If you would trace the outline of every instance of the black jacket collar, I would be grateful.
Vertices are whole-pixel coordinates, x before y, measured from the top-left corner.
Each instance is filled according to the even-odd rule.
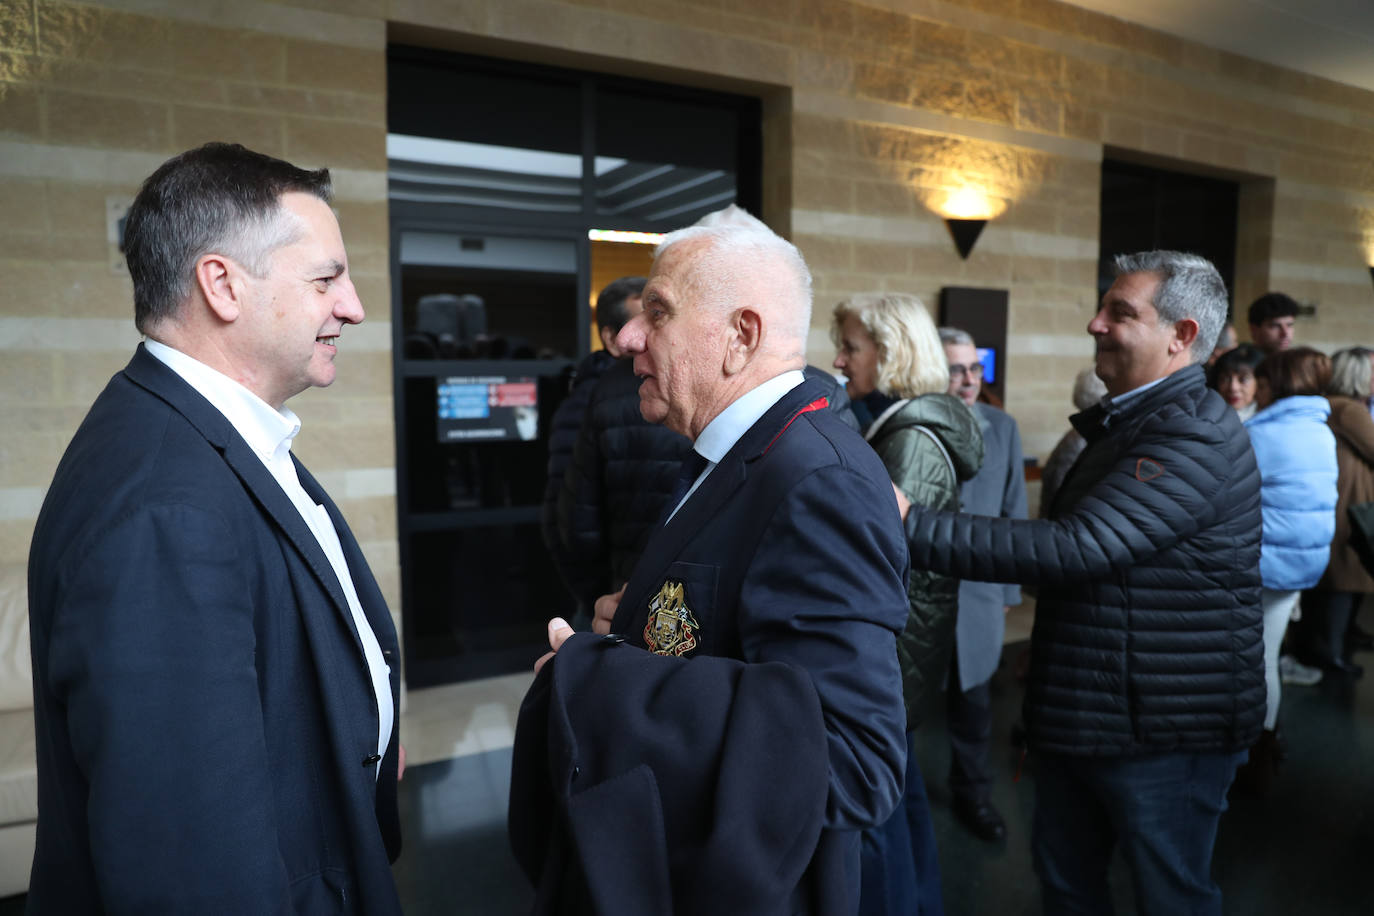
[[[1152,388],[1120,405],[1109,399],[1069,418],[1074,428],[1089,441],[1094,441],[1106,434],[1108,430],[1134,418],[1152,413],[1162,405],[1176,400],[1180,393],[1206,384],[1205,370],[1201,365],[1192,364],[1170,374]]]

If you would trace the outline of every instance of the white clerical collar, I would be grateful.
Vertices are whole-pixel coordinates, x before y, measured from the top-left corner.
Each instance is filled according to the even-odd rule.
[[[291,442],[301,429],[299,417],[286,406],[278,411],[236,381],[183,352],[147,337],[144,342],[145,349],[189,384],[224,415],[264,463],[270,465],[279,453],[289,452]]]
[[[738,398],[713,419],[696,439],[693,449],[713,465],[719,462],[748,430],[785,395],[805,380],[802,370],[790,370],[764,382]]]

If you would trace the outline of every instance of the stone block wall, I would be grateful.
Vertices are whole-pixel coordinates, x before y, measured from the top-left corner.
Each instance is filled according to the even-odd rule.
[[[474,0],[184,0],[0,0],[0,422],[0,562],[23,562],[38,505],[62,448],[105,379],[125,362],[135,342],[128,281],[116,268],[105,215],[168,155],[209,138],[229,139],[337,173],[341,224],[369,321],[344,335],[337,385],[292,402],[306,424],[297,448],[343,505],[394,605],[398,607],[385,173],[385,47],[399,41],[756,94],[764,103],[765,218],[799,244],[817,275],[810,361],[830,364],[829,307],[851,292],[878,289],[914,291],[934,307],[943,285],[992,286],[1010,290],[1008,409],[1020,421],[1027,452],[1044,458],[1065,427],[1072,378],[1092,357],[1084,327],[1095,310],[1100,160],[1108,153],[1231,177],[1243,182],[1236,285],[1239,305],[1275,287],[1318,305],[1317,318],[1300,322],[1300,339],[1325,348],[1374,339],[1368,266],[1374,248],[1374,94],[1229,54],[1051,0]],[[939,214],[951,193],[982,193],[994,215],[968,261],[959,259]]]
[[[107,209],[127,205],[143,179],[171,154],[212,139],[235,141],[306,167],[328,166],[334,171],[337,206],[354,279],[369,316],[363,325],[344,330],[337,383],[326,391],[311,391],[291,402],[304,421],[296,451],[337,499],[369,557],[391,605],[400,608],[396,538],[388,235],[385,168],[385,23],[381,18],[340,15],[332,3],[307,5],[114,2],[101,4],[0,0],[0,257],[0,556],[0,562],[24,562],[38,507],[66,442],[109,377],[126,363],[137,341],[129,280],[107,226]]]

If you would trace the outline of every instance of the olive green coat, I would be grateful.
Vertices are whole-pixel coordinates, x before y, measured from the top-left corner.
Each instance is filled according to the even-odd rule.
[[[882,460],[892,480],[913,505],[955,511],[959,509],[959,483],[975,475],[983,462],[984,446],[979,424],[971,410],[960,400],[945,394],[930,394],[895,403],[872,423],[865,435]],[[942,689],[947,673],[957,614],[958,580],[913,568],[908,582],[909,614],[905,629],[898,641],[898,652],[902,673],[909,731],[917,725],[924,705]],[[924,427],[938,438],[948,454],[949,461],[931,438],[917,427]]]

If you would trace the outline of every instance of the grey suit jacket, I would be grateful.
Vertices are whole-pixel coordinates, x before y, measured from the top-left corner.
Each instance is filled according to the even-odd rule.
[[[978,473],[960,486],[961,510],[966,513],[1024,519],[1028,515],[1020,434],[1015,421],[1003,411],[980,402],[973,407],[982,429],[985,449],[984,463]],[[996,670],[1002,647],[1005,626],[1004,607],[1021,603],[1020,586],[964,581],[959,589],[955,645],[960,677],[960,689],[965,691],[988,680]]]

